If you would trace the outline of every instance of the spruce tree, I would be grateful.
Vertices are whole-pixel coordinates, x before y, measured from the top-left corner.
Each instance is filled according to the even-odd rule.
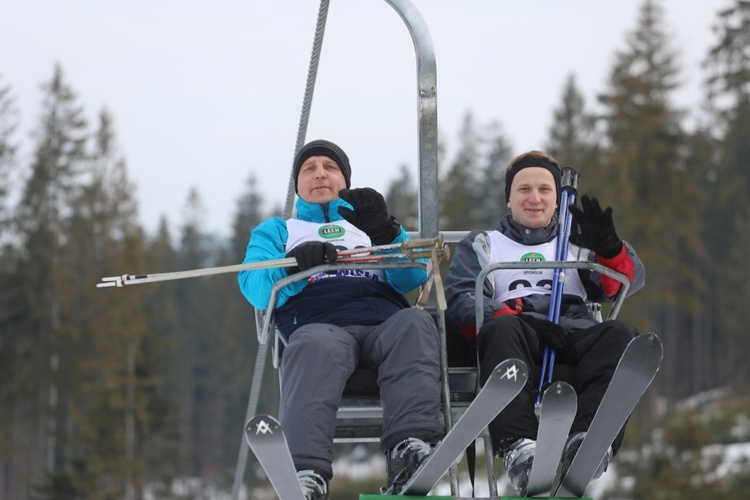
[[[399,170],[399,176],[390,183],[385,195],[386,202],[390,212],[396,216],[404,227],[409,231],[415,231],[419,230],[418,210],[418,194],[416,185],[410,172],[406,165],[402,165]]]
[[[560,104],[553,112],[553,119],[549,131],[549,138],[545,150],[550,154],[563,166],[570,166],[576,169],[581,175],[583,183],[593,191],[597,191],[599,186],[607,182],[607,179],[597,178],[601,152],[600,145],[600,133],[597,129],[597,117],[587,109],[585,99],[577,86],[574,74],[570,75],[565,83]]]
[[[448,168],[447,174],[440,180],[441,188],[439,192],[440,221],[439,226],[442,230],[465,230],[467,226],[474,227],[477,223],[476,218],[474,194],[478,183],[479,167],[477,163],[479,158],[479,136],[474,124],[474,119],[471,113],[467,113],[464,118],[459,135],[458,151],[455,158]]]
[[[482,126],[477,126],[471,113],[466,113],[459,134],[458,151],[441,183],[439,192],[440,230],[465,231],[476,228],[491,229],[495,227],[499,219],[506,211],[503,193],[504,179],[504,170],[510,157],[510,144],[497,122]]]
[[[14,135],[18,125],[18,110],[9,86],[0,86],[0,245],[2,245],[9,229],[8,197],[10,193],[11,177],[11,170],[15,163],[15,157],[18,146],[15,141]]]
[[[699,247],[700,217],[695,207],[701,203],[701,192],[696,172],[687,170],[683,150],[687,139],[681,124],[683,113],[672,106],[672,94],[678,87],[679,69],[664,30],[663,10],[655,1],[647,0],[640,9],[637,28],[627,36],[627,48],[617,53],[614,67],[610,75],[608,88],[599,98],[605,109],[606,139],[610,146],[601,165],[601,177],[610,180],[596,194],[605,206],[612,205],[618,234],[635,247],[647,270],[647,286],[627,301],[622,316],[646,331],[653,330],[661,336],[667,350],[684,349],[684,339],[677,334],[690,326],[693,311],[698,308],[695,291],[704,286],[698,271],[685,263],[695,261],[694,254]],[[666,389],[672,396],[689,392],[683,376],[685,357],[679,359],[669,358],[660,375]],[[579,185],[579,191],[586,192],[586,188]]]
[[[23,305],[23,295],[20,290],[23,271],[20,266],[20,248],[14,244],[11,235],[14,212],[8,200],[10,180],[17,172],[18,164],[15,157],[17,146],[14,135],[18,122],[18,113],[9,87],[0,87],[0,284],[0,366],[0,401],[4,401],[0,408],[0,442],[5,444],[0,447],[0,469],[11,470],[18,465],[13,458],[17,450],[23,448],[24,444],[16,426],[17,420],[23,421],[20,409],[33,403],[29,399],[31,387],[25,387],[18,379],[18,369],[22,368],[25,361],[19,354],[29,346],[22,347],[18,344],[23,338],[21,326]],[[18,477],[11,477],[6,481],[0,481],[0,497],[14,498],[20,496]]]
[[[100,277],[145,268],[145,238],[137,220],[137,205],[134,197],[135,189],[128,178],[125,160],[119,153],[112,117],[104,110],[100,115],[84,177],[85,181],[74,201],[69,228],[70,241],[64,252],[69,290],[64,294],[68,310],[76,312],[66,322],[77,345],[76,368],[76,391],[74,395],[76,434],[75,465],[69,472],[74,483],[90,497],[110,490],[114,496],[135,499],[148,480],[159,475],[170,452],[167,416],[172,412],[169,403],[160,392],[163,381],[163,360],[156,354],[161,350],[156,337],[149,335],[145,304],[148,286],[98,290],[92,286]]]
[[[731,6],[719,12],[714,29],[717,41],[710,49],[704,64],[707,71],[706,87],[713,134],[716,146],[711,158],[709,184],[713,201],[707,205],[706,218],[710,221],[709,252],[715,263],[711,277],[719,325],[717,336],[724,342],[725,352],[731,363],[725,369],[725,376],[741,390],[749,374],[745,361],[750,353],[746,340],[746,327],[749,319],[744,298],[750,294],[750,273],[747,269],[745,252],[750,245],[747,229],[747,219],[750,209],[747,193],[750,186],[750,57],[750,1],[736,0]]]
[[[474,196],[478,203],[477,219],[474,226],[466,229],[476,228],[490,230],[496,227],[502,217],[509,213],[504,193],[505,179],[505,172],[508,165],[514,156],[511,142],[504,132],[499,122],[492,122],[483,129],[482,142],[482,152],[480,162],[480,180],[475,190]]]
[[[179,367],[181,412],[185,419],[185,453],[189,461],[186,473],[201,476],[208,476],[209,472],[215,469],[220,455],[222,417],[225,403],[217,389],[220,385],[219,368],[221,361],[219,354],[220,345],[216,342],[217,330],[221,327],[218,323],[216,297],[210,294],[212,277],[176,283],[174,290],[179,322],[176,355]],[[203,230],[203,216],[205,209],[197,190],[191,189],[184,208],[179,250],[176,261],[177,269],[197,269],[215,266],[215,243]]]
[[[20,296],[20,313],[23,318],[19,327],[19,342],[14,342],[16,353],[25,362],[16,366],[16,377],[35,389],[27,395],[33,418],[24,422],[20,428],[35,433],[39,441],[26,449],[33,471],[57,473],[63,470],[69,457],[62,437],[69,422],[69,406],[73,389],[71,377],[62,377],[74,369],[73,343],[65,321],[74,312],[63,309],[66,289],[63,258],[65,246],[70,243],[68,229],[74,199],[77,195],[87,158],[85,146],[88,137],[87,124],[75,93],[65,79],[62,70],[58,65],[51,80],[43,85],[43,102],[40,122],[35,132],[35,145],[29,178],[23,187],[16,218],[20,252],[19,269],[24,269],[15,285]],[[40,476],[31,480],[40,481]]]
[[[162,404],[150,408],[149,415],[154,421],[149,423],[149,427],[165,429],[165,434],[159,439],[145,442],[143,452],[147,456],[160,460],[161,468],[148,470],[151,487],[157,488],[157,493],[166,494],[174,478],[185,475],[188,461],[185,452],[186,437],[182,401],[182,361],[179,356],[181,332],[181,312],[177,305],[176,292],[177,287],[189,284],[178,281],[169,281],[150,285],[143,285],[139,291],[143,297],[143,304],[149,335],[154,341],[146,353],[149,361],[147,366],[159,366],[164,381],[154,390],[163,400]],[[156,273],[177,270],[177,260],[178,250],[174,243],[169,221],[163,216],[159,222],[156,233],[147,244],[145,270]],[[170,454],[168,460],[160,459],[164,453]]]
[[[238,201],[238,207],[232,222],[231,251],[231,257],[235,263],[239,263],[243,261],[245,256],[247,246],[251,232],[262,220],[262,212],[263,198],[257,187],[257,180],[254,174],[251,174],[246,181],[246,189]]]

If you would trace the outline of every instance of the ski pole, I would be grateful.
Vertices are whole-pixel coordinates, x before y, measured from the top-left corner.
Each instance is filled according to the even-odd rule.
[[[571,167],[562,167],[561,198],[559,210],[559,223],[556,256],[556,261],[567,261],[568,246],[571,228],[572,216],[569,209],[569,205],[575,202],[579,172]],[[554,268],[548,319],[559,325],[559,321],[565,278],[565,271],[560,268]],[[537,409],[541,402],[542,389],[545,383],[551,383],[555,358],[555,351],[545,346],[536,402]]]
[[[266,261],[191,270],[152,274],[126,274],[119,276],[103,277],[96,288],[114,287],[174,280],[251,270],[285,267],[290,267],[296,265],[296,258],[285,258]],[[401,243],[338,251],[337,262],[345,263],[364,262],[374,262],[388,260],[427,258],[432,256],[432,247],[444,248],[442,236],[440,235],[436,238],[409,240]],[[401,253],[384,254],[372,255],[377,251],[400,250]]]

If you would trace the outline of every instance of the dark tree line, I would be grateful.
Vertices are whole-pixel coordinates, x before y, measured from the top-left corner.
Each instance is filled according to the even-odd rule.
[[[748,353],[743,343],[746,323],[744,303],[748,297],[746,253],[748,203],[747,190],[750,155],[748,100],[750,95],[750,35],[750,3],[742,0],[717,16],[715,45],[705,59],[705,100],[689,110],[677,108],[673,100],[681,79],[677,48],[672,48],[665,33],[663,12],[658,2],[648,1],[642,6],[637,26],[626,36],[625,47],[617,52],[606,87],[596,96],[597,106],[590,105],[578,89],[573,75],[565,82],[559,106],[553,110],[548,141],[539,147],[551,153],[564,165],[572,165],[580,171],[579,193],[590,193],[613,207],[618,233],[634,245],[647,268],[646,287],[627,301],[620,317],[638,325],[644,331],[657,331],[676,355],[666,357],[658,382],[658,391],[671,403],[701,390],[747,380],[747,370],[741,361]],[[498,124],[478,125],[468,113],[460,131],[454,159],[441,163],[441,230],[492,229],[507,211],[504,201],[504,168],[516,153]]]
[[[0,426],[0,498],[141,498],[145,484],[165,498],[171,482],[177,477],[201,477],[225,483],[232,472],[238,448],[257,345],[252,311],[238,292],[235,275],[193,280],[188,286],[174,282],[113,290],[93,287],[103,277],[122,270],[181,270],[240,263],[250,230],[262,217],[262,200],[250,178],[247,194],[237,203],[235,240],[227,244],[203,232],[199,219],[203,209],[197,191],[187,196],[184,219],[175,234],[165,219],[155,235],[146,236],[137,218],[137,207],[123,154],[118,149],[112,115],[102,110],[92,128],[62,68],[56,67],[51,79],[44,83],[41,117],[33,133],[33,154],[27,166],[16,157],[18,116],[10,86],[0,89],[0,200],[2,255],[0,267]],[[276,403],[273,388],[264,395],[271,410]],[[11,204],[11,180],[20,188],[16,202]]]
[[[729,416],[709,431],[696,432],[696,421],[703,421],[699,411],[683,412],[685,398],[718,388],[727,411],[747,417],[748,344],[747,337],[750,266],[748,262],[750,162],[750,1],[738,1],[718,14],[714,25],[715,41],[704,61],[704,100],[685,110],[673,104],[682,79],[678,48],[672,47],[666,34],[663,10],[658,1],[644,1],[635,27],[626,37],[624,47],[617,52],[605,88],[595,96],[597,106],[590,106],[577,87],[574,75],[564,85],[559,106],[553,112],[548,141],[543,147],[565,165],[575,166],[580,172],[579,192],[592,194],[613,207],[618,233],[634,245],[646,267],[646,287],[627,300],[619,317],[635,324],[643,331],[655,331],[665,343],[665,357],[657,378],[630,422],[628,440],[640,456],[627,471],[639,479],[635,485],[611,491],[612,498],[665,498],[677,491],[703,493],[708,497],[744,498],[750,470],[745,467],[743,475],[723,480],[715,475],[716,459],[707,470],[695,471],[704,463],[702,448],[713,442],[732,442],[726,430],[734,422]],[[502,172],[512,157],[510,143],[496,125],[478,126],[468,114],[461,129],[456,154],[451,163],[442,162],[440,217],[442,230],[492,229],[505,212]],[[658,450],[644,446],[652,441],[656,426],[665,427],[668,439]]]
[[[145,487],[168,499],[170,483],[180,478],[199,478],[228,490],[231,483],[257,349],[253,311],[239,294],[234,274],[110,290],[93,288],[100,278],[121,270],[180,270],[241,263],[251,228],[270,215],[251,175],[237,205],[228,240],[220,240],[201,229],[202,203],[198,191],[187,193],[183,218],[176,225],[165,219],[153,236],[143,232],[124,154],[118,148],[113,115],[104,110],[90,123],[61,67],[43,85],[41,115],[34,129],[30,160],[19,159],[18,114],[11,85],[0,79],[0,438],[0,498],[142,498]],[[620,317],[662,337],[666,352],[661,371],[629,427],[629,442],[649,442],[655,423],[666,422],[667,434],[685,452],[711,440],[696,438],[695,427],[675,424],[680,400],[717,387],[740,399],[746,394],[750,284],[750,196],[750,1],[738,0],[716,16],[715,41],[704,61],[705,99],[690,109],[678,109],[673,102],[682,77],[678,50],[669,44],[659,2],[646,0],[637,23],[616,55],[606,84],[590,106],[571,74],[561,92],[560,104],[552,111],[546,150],[581,172],[580,191],[590,193],[613,207],[619,234],[634,245],[647,268],[647,287],[626,301]],[[504,168],[516,152],[499,121],[481,125],[467,112],[449,159],[440,145],[440,230],[492,229],[505,213]],[[389,206],[409,230],[417,227],[415,174],[405,165],[386,193]],[[638,473],[637,498],[659,497],[659,490],[681,482],[667,466]],[[276,374],[269,366],[260,407],[275,413],[277,401]],[[732,491],[708,479],[695,491],[729,498]],[[675,429],[695,436],[691,442]]]

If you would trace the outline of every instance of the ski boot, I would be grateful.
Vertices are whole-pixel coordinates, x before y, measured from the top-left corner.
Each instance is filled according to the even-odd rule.
[[[387,477],[387,488],[381,488],[381,494],[388,495],[398,494],[424,461],[428,458],[432,451],[431,445],[417,438],[407,438],[395,445],[386,455]]]
[[[509,479],[517,494],[522,497],[526,496],[529,478],[533,462],[536,444],[532,439],[522,438],[515,441],[508,449],[503,452],[505,472]]]
[[[577,432],[569,436],[563,451],[561,477],[565,477],[575,456],[577,453],[586,434],[586,432]],[[612,459],[613,455],[613,448],[610,446],[598,467],[592,479],[593,480],[598,479],[607,470],[608,466]]]
[[[297,472],[297,476],[301,486],[305,500],[329,500],[328,481],[324,479],[321,475],[311,470],[302,470]]]

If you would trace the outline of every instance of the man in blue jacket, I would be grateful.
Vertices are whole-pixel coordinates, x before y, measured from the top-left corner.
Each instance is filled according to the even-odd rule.
[[[444,428],[439,419],[440,393],[439,340],[435,323],[425,311],[410,307],[403,294],[425,283],[426,271],[416,268],[402,268],[353,273],[343,270],[331,273],[322,272],[289,285],[280,291],[275,306],[276,325],[288,343],[282,354],[280,417],[306,499],[328,499],[328,483],[332,477],[333,435],[337,410],[346,381],[356,368],[377,368],[384,415],[384,428],[380,449],[386,454],[388,487],[405,482],[443,436]],[[255,308],[266,310],[273,284],[288,275],[337,260],[337,250],[399,243],[410,238],[396,218],[390,215],[383,196],[371,188],[350,189],[351,169],[348,157],[340,147],[329,141],[315,140],[302,147],[295,157],[294,166],[297,216],[286,220],[274,216],[261,223],[252,231],[244,262],[249,263],[291,257],[296,258],[296,267],[244,271],[238,274],[241,291]]]

